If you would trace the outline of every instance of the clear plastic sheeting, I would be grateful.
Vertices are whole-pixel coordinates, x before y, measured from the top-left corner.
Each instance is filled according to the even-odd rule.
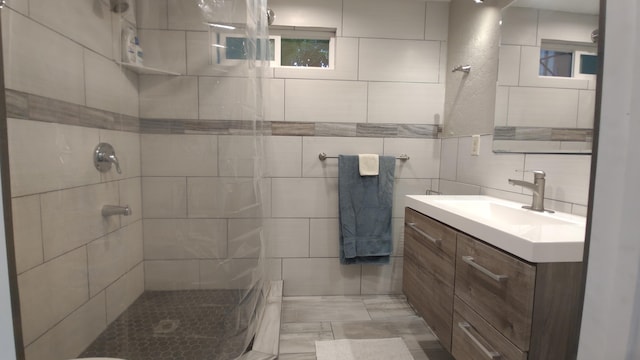
[[[266,0],[175,0],[168,9],[153,1],[130,1],[127,12],[114,14],[106,1],[74,1],[73,11],[44,0],[33,12],[22,2],[10,2],[2,10],[6,89],[15,254],[25,360],[63,360],[94,357],[133,360],[232,360],[241,357],[251,345],[262,314],[268,289],[267,250],[263,220],[270,207],[270,179],[264,176],[265,92],[264,78],[267,69],[267,38]],[[145,49],[144,66],[166,70],[172,76],[150,76],[141,65],[134,71],[120,65],[121,26],[127,20],[138,29],[140,46]],[[228,35],[242,39],[242,59],[233,59],[231,65],[207,61],[208,49],[219,43],[209,41],[204,23],[230,26],[209,32],[222,40]],[[93,162],[97,144],[111,143],[121,169],[99,172]],[[131,214],[102,214],[104,206],[130,207]],[[182,75],[187,69],[171,68],[189,51],[189,75]],[[174,42],[176,32],[187,28],[188,41]],[[167,10],[175,17],[180,23],[167,24]]]

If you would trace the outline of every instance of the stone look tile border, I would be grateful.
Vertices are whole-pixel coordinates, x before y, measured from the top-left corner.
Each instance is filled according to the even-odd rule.
[[[494,140],[508,140],[543,141],[558,141],[581,142],[593,142],[593,129],[579,128],[554,128],[498,126],[494,128]]]
[[[415,138],[438,139],[440,132],[440,126],[430,124],[390,124],[310,122],[264,121],[255,125],[253,121],[239,120],[148,119],[135,117],[97,109],[40,96],[7,89],[6,92],[8,117],[102,129],[148,134],[203,134],[226,135],[251,135],[256,131],[264,135],[283,136],[351,137]],[[562,138],[571,137],[565,131],[557,135]]]

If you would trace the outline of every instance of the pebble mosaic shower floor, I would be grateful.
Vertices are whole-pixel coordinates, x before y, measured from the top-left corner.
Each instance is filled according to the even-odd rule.
[[[144,293],[119,317],[82,353],[79,357],[111,357],[132,360],[228,360],[234,359],[242,353],[245,336],[247,331],[238,306],[240,299],[240,292],[235,290],[188,290],[186,291],[149,291]]]

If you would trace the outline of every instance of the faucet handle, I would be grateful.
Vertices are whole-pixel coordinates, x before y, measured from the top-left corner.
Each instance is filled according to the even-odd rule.
[[[535,179],[541,179],[545,178],[546,174],[544,171],[540,170],[516,170],[516,172],[522,172],[529,173],[533,173]]]

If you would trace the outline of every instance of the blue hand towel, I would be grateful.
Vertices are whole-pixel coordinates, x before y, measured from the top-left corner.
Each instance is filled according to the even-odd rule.
[[[356,264],[361,263],[388,264],[392,250],[392,207],[395,164],[395,157],[383,156],[379,158],[379,176],[360,176],[358,156],[339,155],[339,211],[340,233],[340,260],[342,264]]]

